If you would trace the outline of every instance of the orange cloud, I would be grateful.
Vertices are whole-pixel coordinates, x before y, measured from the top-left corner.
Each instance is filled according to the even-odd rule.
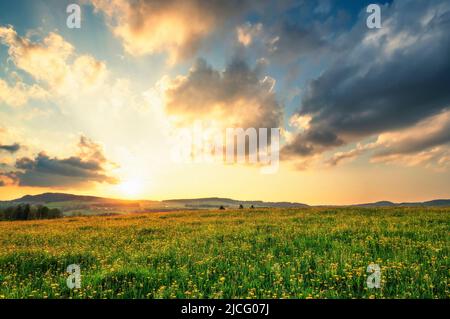
[[[375,151],[371,158],[371,162],[376,163],[396,163],[407,166],[422,166],[439,169],[445,169],[450,167],[450,111],[445,111],[425,119],[420,122],[415,126],[395,131],[387,132],[380,134],[375,142],[363,145],[359,144],[355,148],[345,152],[337,152],[331,158],[327,160],[327,164],[334,166],[344,161],[349,161],[369,151]]]
[[[244,1],[235,0],[207,2],[199,0],[160,0],[148,1],[142,0],[138,1],[116,0],[91,0],[96,10],[105,14],[113,31],[114,35],[121,39],[126,52],[134,56],[158,53],[168,53],[169,57],[168,63],[172,64],[182,59],[192,56],[197,50],[204,39],[230,16],[239,13],[244,6]]]
[[[168,114],[173,116],[183,124],[197,120],[214,121],[216,125],[221,127],[264,128],[275,128],[280,126],[283,108],[278,101],[274,90],[275,80],[263,74],[259,65],[252,69],[246,62],[236,59],[229,64],[224,71],[217,71],[200,58],[191,69],[187,76],[179,76],[172,80],[165,80],[165,107]]]
[[[16,82],[14,86],[10,86],[5,80],[0,79],[0,103],[3,102],[7,104],[15,107],[24,105],[31,99],[44,99],[49,95],[44,89],[39,86],[35,84],[30,86],[22,82]]]
[[[254,38],[258,36],[261,32],[263,27],[264,26],[260,23],[253,25],[252,24],[247,22],[246,24],[237,27],[236,30],[238,42],[247,47],[248,46],[252,43]]]
[[[0,39],[5,45],[9,47],[8,52],[11,59],[18,68],[30,74],[34,79],[47,85],[50,91],[60,94],[80,93],[80,91],[89,91],[94,89],[104,81],[107,72],[105,64],[88,55],[76,55],[74,47],[58,34],[52,32],[40,42],[32,42],[28,37],[20,37],[11,25],[10,27],[0,27]],[[16,104],[24,101],[24,99],[16,101],[11,101]],[[36,94],[37,89],[32,87],[34,94]]]

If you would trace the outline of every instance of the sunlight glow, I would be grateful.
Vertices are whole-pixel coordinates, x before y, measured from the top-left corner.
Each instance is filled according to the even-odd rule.
[[[129,179],[131,180],[126,180],[122,182],[122,183],[118,185],[119,190],[122,195],[127,198],[135,198],[138,196],[142,195],[144,189],[142,181],[137,179]]]

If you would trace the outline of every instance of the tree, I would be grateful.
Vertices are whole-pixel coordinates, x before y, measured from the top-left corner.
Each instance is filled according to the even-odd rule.
[[[40,206],[42,207],[39,207],[39,211],[38,215],[40,216],[40,219],[44,219],[48,218],[49,212],[49,211],[48,207],[44,206]]]
[[[29,204],[26,204],[23,209],[22,221],[23,220],[27,220],[31,217],[30,215],[31,209]]]
[[[15,213],[15,209],[12,207],[8,207],[4,212],[4,218],[8,220],[14,219],[13,218]]]
[[[55,219],[53,218],[58,218],[62,217],[62,213],[59,209],[55,208],[51,209],[50,209],[48,218]]]
[[[63,217],[63,213],[59,209],[53,208],[55,209],[50,209],[45,206],[40,206],[34,207],[28,204],[22,205],[24,204],[20,204],[16,206],[10,206],[6,208],[0,208],[0,220],[31,220],[38,219],[55,218],[59,218]]]
[[[24,210],[22,205],[18,205],[15,210],[14,215],[12,219],[15,220],[22,220],[24,216]]]

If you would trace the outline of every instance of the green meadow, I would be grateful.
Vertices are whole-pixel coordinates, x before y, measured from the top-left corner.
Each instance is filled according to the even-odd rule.
[[[399,208],[325,208],[220,210],[132,214],[108,216],[68,217],[55,220],[18,221],[0,221],[0,298],[442,298],[450,298],[449,277],[450,273],[449,258],[450,208],[403,207]],[[68,289],[66,267],[77,263],[81,269],[81,289]],[[381,288],[367,288],[367,266],[372,263],[379,264],[381,271]]]

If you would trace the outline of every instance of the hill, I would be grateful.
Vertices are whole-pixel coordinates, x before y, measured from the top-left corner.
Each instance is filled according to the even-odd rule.
[[[248,207],[252,205],[255,207],[271,207],[269,208],[278,207],[282,207],[286,208],[291,207],[309,207],[308,205],[300,203],[290,202],[275,202],[253,201],[242,201],[226,198],[211,197],[213,198],[184,199],[179,199],[165,200],[161,203],[170,204],[174,204],[183,205],[186,207],[201,207],[208,208],[221,206],[228,207],[239,207],[239,205],[243,205],[244,207]]]
[[[121,214],[133,212],[157,212],[168,211],[191,210],[218,209],[221,206],[232,209],[237,208],[242,205],[246,208],[253,206],[256,208],[299,208],[310,207],[304,203],[286,202],[244,201],[227,198],[213,197],[208,198],[186,199],[173,199],[160,201],[140,200],[125,200],[82,195],[78,195],[62,193],[44,193],[37,195],[27,195],[11,201],[0,201],[0,206],[16,205],[17,204],[45,205],[51,208],[57,208],[63,211],[64,215],[87,215],[110,214]],[[348,206],[355,207],[429,207],[433,206],[437,207],[450,206],[450,200],[446,199],[440,199],[423,202],[415,202],[395,203],[388,201],[383,201],[353,205]]]
[[[450,199],[437,199],[439,200],[434,200],[422,202],[411,202],[395,203],[388,201],[380,201],[378,202],[361,204],[353,205],[351,206],[362,207],[415,207],[419,206],[434,207],[439,207],[450,206]]]
[[[140,200],[126,200],[80,195],[61,193],[44,193],[37,195],[27,195],[11,201],[0,201],[0,206],[4,206],[20,204],[31,204],[33,205],[44,204],[52,208],[57,208],[62,210],[65,215],[81,215],[113,214],[135,212],[167,211],[190,210],[196,210],[218,208],[223,205],[226,208],[238,208],[241,204],[245,207],[253,206],[257,208],[265,207],[270,208],[278,207],[293,208],[308,207],[308,205],[299,203],[283,202],[242,201],[226,198],[221,198],[215,197],[209,198],[187,199],[177,199],[160,201]]]
[[[37,195],[27,195],[20,198],[9,201],[11,203],[28,203],[32,204],[43,203],[74,202],[89,202],[93,203],[100,202],[106,203],[110,202],[119,203],[137,203],[146,202],[159,203],[165,207],[171,206],[196,207],[201,207],[234,206],[239,207],[239,205],[261,207],[309,207],[305,204],[292,202],[275,202],[253,201],[242,201],[226,198],[213,197],[209,198],[187,199],[173,199],[160,201],[134,200],[127,200],[115,199],[91,196],[68,194],[64,193],[45,193]]]
[[[89,201],[108,200],[100,197],[90,196],[83,196],[70,194],[60,193],[44,193],[37,195],[26,195],[20,198],[10,201],[16,203],[50,203],[54,202],[75,201]]]

